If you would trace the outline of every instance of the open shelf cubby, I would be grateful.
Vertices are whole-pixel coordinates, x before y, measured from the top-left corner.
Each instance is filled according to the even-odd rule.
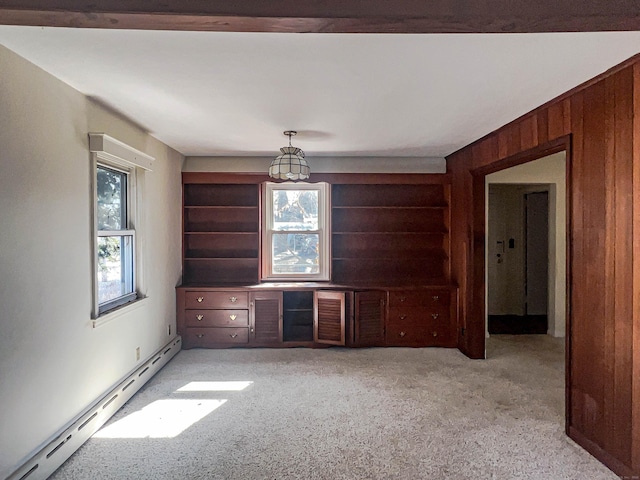
[[[313,341],[313,291],[285,291],[283,294],[283,339],[285,342],[292,341]]]
[[[449,245],[449,184],[335,184],[332,188],[332,280],[339,283],[424,284],[436,282],[448,277]]]
[[[183,183],[183,203],[183,283],[188,284],[255,283],[259,278],[259,234],[260,230],[259,203],[259,187],[254,184],[221,184]]]

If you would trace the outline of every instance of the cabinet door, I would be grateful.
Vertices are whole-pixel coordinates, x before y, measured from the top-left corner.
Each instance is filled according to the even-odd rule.
[[[250,339],[251,343],[260,344],[282,343],[282,292],[272,291],[267,292],[253,292],[250,296]]]
[[[384,344],[385,297],[387,292],[379,291],[369,291],[365,292],[355,292],[355,336],[354,341],[357,346],[378,346]]]
[[[345,345],[345,292],[321,291],[316,291],[314,295],[314,341],[318,343],[337,345]]]

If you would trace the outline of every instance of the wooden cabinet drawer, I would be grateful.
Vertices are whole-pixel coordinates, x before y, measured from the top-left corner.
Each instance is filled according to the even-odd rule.
[[[185,310],[185,322],[188,327],[244,327],[248,326],[248,310]]]
[[[425,337],[423,328],[414,326],[400,325],[388,325],[386,331],[386,337],[385,342],[387,346],[423,346]]]
[[[211,328],[187,328],[184,342],[188,348],[196,348],[201,347],[205,348],[218,345],[241,344],[247,344],[249,336],[248,331],[248,327],[236,328],[209,327]]]
[[[185,291],[185,308],[190,309],[214,308],[221,309],[244,309],[248,308],[248,296],[247,292],[235,291]]]
[[[428,346],[451,347],[456,347],[457,341],[454,335],[455,329],[447,325],[437,325],[435,326],[429,326],[425,332],[425,345]]]
[[[386,332],[386,346],[432,346],[451,347],[455,346],[455,340],[453,336],[453,329],[449,326],[426,326],[422,327],[395,325],[388,325]]]
[[[391,291],[389,293],[389,307],[416,306],[449,308],[451,299],[451,292],[446,289],[427,289],[423,290]]]
[[[401,325],[448,325],[450,320],[449,308],[444,308],[439,305],[433,308],[425,307],[410,307],[412,306],[389,308],[388,319],[388,324]]]

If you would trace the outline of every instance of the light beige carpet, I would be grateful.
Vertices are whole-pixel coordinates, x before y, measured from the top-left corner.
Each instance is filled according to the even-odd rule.
[[[452,349],[319,349],[193,350],[181,352],[106,425],[55,473],[53,479],[475,479],[567,479],[614,480],[618,477],[564,435],[564,358],[562,341],[545,336],[493,336],[488,345],[489,360],[470,360]]]

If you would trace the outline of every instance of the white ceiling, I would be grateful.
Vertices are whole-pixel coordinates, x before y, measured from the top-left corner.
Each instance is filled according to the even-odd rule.
[[[288,141],[281,132],[290,128],[300,132],[293,142],[311,156],[394,156],[443,157],[640,51],[640,32],[513,34],[325,34],[137,31],[0,26],[0,43],[89,96],[93,97],[147,129],[152,135],[187,156],[244,155],[272,155]]]

